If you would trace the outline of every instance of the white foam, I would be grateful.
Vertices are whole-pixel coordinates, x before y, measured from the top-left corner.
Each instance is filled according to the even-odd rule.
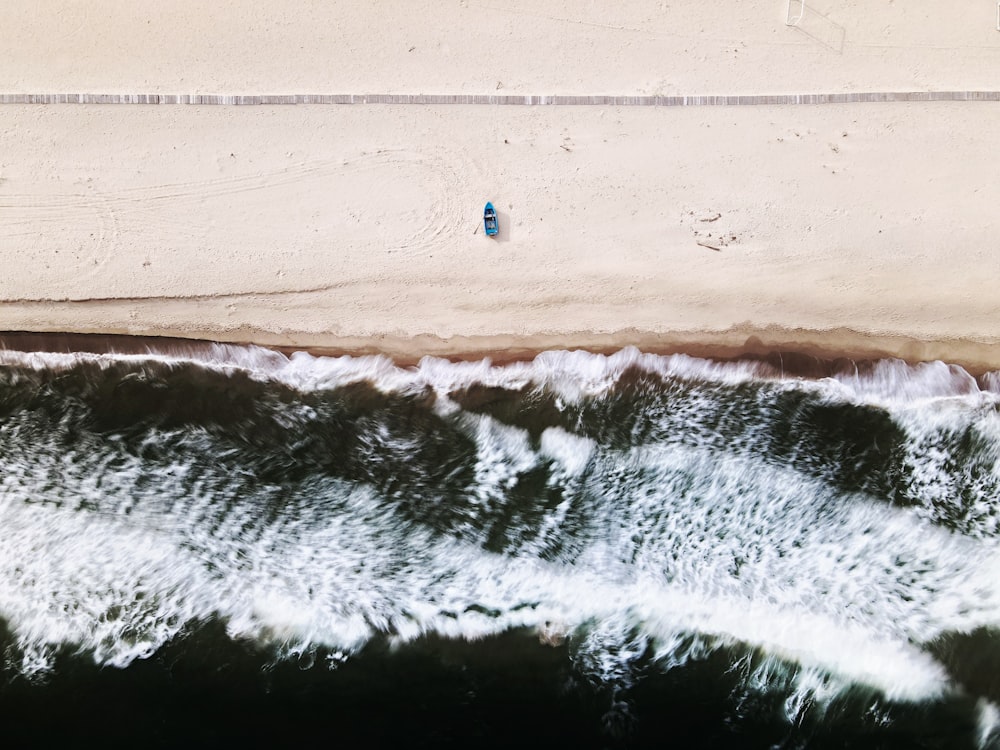
[[[723,643],[749,642],[788,660],[877,687],[891,697],[909,700],[938,696],[948,684],[942,669],[914,645],[945,631],[998,621],[994,578],[984,579],[980,572],[997,570],[992,550],[925,525],[906,513],[845,498],[817,514],[805,498],[826,491],[789,473],[768,472],[766,491],[755,467],[735,459],[706,466],[694,452],[636,450],[630,458],[655,472],[647,499],[629,508],[613,497],[598,498],[619,521],[620,531],[592,538],[584,555],[566,563],[488,554],[475,545],[434,538],[390,515],[374,496],[335,482],[311,488],[310,495],[330,498],[342,509],[319,525],[289,507],[289,517],[250,542],[239,531],[253,526],[252,508],[231,510],[221,524],[212,520],[206,497],[191,497],[166,514],[138,504],[129,517],[86,514],[32,504],[8,490],[1,511],[6,543],[0,560],[1,606],[28,654],[62,642],[79,644],[105,663],[122,664],[146,654],[176,634],[186,620],[221,613],[234,635],[284,642],[318,642],[351,654],[380,630],[405,641],[429,630],[471,639],[512,627],[559,620],[574,629],[589,621],[598,624],[584,637],[593,642],[592,666],[609,680],[636,656],[629,637],[611,649],[597,646],[634,627],[660,644],[682,643],[681,634],[704,633]],[[483,418],[480,423],[482,502],[494,502],[505,483],[535,460],[523,434]],[[675,476],[709,477],[698,496],[677,497]],[[644,514],[670,509],[655,527]],[[639,532],[646,535],[638,549],[626,540]],[[748,556],[735,575],[732,560],[743,553]]]
[[[370,382],[385,392],[421,391],[429,386],[442,393],[476,384],[517,390],[528,385],[552,390],[568,401],[576,401],[585,396],[602,393],[615,384],[624,372],[633,369],[669,376],[729,383],[745,382],[758,377],[769,377],[774,373],[767,365],[751,362],[720,363],[681,355],[662,356],[643,353],[633,347],[627,347],[610,356],[580,351],[549,351],[538,354],[532,361],[496,366],[488,359],[466,362],[455,362],[427,356],[415,367],[400,367],[383,355],[329,357],[297,352],[288,357],[276,351],[260,347],[216,344],[205,350],[196,348],[167,354],[28,353],[0,349],[0,365],[15,365],[32,369],[66,369],[85,363],[106,367],[115,362],[156,362],[167,364],[195,363],[205,367],[222,371],[239,370],[261,380],[280,382],[303,391],[329,389],[361,381]]]
[[[995,749],[1000,743],[1000,736],[998,736],[998,728],[1000,728],[1000,709],[993,703],[981,698],[977,703],[978,723],[978,745],[982,750]]]
[[[993,371],[986,373],[980,377],[980,384],[983,391],[996,394],[1000,394],[1000,372]]]
[[[967,534],[987,538],[1000,536],[1000,517],[995,509],[1000,488],[1000,413],[990,396],[981,400],[973,398],[947,400],[935,403],[932,408],[909,407],[895,410],[894,419],[906,433],[903,462],[909,481],[908,496],[923,516],[934,521],[946,520]]]
[[[476,446],[476,466],[464,518],[445,536],[406,521],[370,489],[320,478],[283,499],[283,513],[266,522],[255,503],[264,500],[211,466],[167,465],[155,474],[135,456],[99,454],[109,446],[85,446],[69,461],[63,445],[21,435],[16,420],[0,424],[8,444],[30,445],[30,453],[5,459],[0,487],[0,613],[12,627],[26,674],[44,670],[59,644],[73,644],[103,663],[120,665],[149,654],[194,619],[223,616],[231,633],[304,655],[317,643],[349,656],[380,632],[404,642],[428,632],[473,639],[514,627],[562,623],[577,645],[581,665],[599,678],[627,686],[634,661],[650,644],[663,668],[674,668],[724,645],[751,644],[773,656],[745,680],[791,684],[786,710],[790,717],[823,704],[844,685],[861,682],[901,701],[934,698],[952,688],[944,671],[919,647],[942,633],[1000,624],[1000,566],[994,541],[960,536],[928,523],[922,509],[896,509],[870,497],[848,496],[781,466],[692,447],[649,445],[618,452],[554,427],[544,431],[536,447],[527,431],[449,405],[446,410]],[[571,400],[606,389],[629,367],[731,381],[755,377],[754,371],[681,358],[662,358],[627,350],[611,357],[581,353],[548,353],[531,362],[497,369],[487,362],[456,365],[433,359],[406,370],[383,358],[284,357],[262,350],[235,365],[306,390],[364,380],[395,391],[451,390],[463,384],[544,384]],[[512,556],[485,552],[486,517],[504,503],[521,474],[550,463],[549,483],[566,491],[564,499]],[[911,433],[946,431],[973,418],[992,444],[1000,445],[993,395],[955,392],[955,385],[904,389],[892,412]],[[571,506],[590,526],[576,532],[570,550],[550,559],[542,554],[561,533]],[[31,367],[72,366],[83,359],[112,361],[99,355],[27,355],[15,363]],[[213,450],[201,434],[150,432],[150,443],[184,443],[196,454]],[[946,463],[927,450],[913,456],[914,473]],[[878,386],[846,397],[886,399],[892,394]],[[812,383],[806,387],[844,394],[853,384]],[[930,381],[955,375],[932,367]],[[927,478],[925,496],[938,499]]]
[[[949,681],[942,667],[924,652],[897,637],[887,637],[852,623],[849,618],[804,612],[801,608],[771,606],[746,599],[722,598],[710,601],[698,597],[682,598],[671,603],[687,607],[682,616],[664,612],[658,621],[651,612],[646,621],[653,633],[699,632],[719,637],[718,643],[733,644],[739,642],[755,645],[773,657],[780,657],[783,661],[781,669],[788,672],[787,664],[803,666],[793,671],[795,691],[803,693],[793,701],[814,700],[821,694],[824,702],[852,683],[872,686],[894,700],[924,700],[939,697],[946,691]],[[771,662],[770,669],[779,669],[778,662]],[[822,685],[818,684],[819,675],[823,675]],[[831,674],[837,676],[832,682],[828,679]]]
[[[978,396],[990,389],[980,387],[979,382],[960,366],[939,361],[910,364],[896,359],[877,360],[863,375],[858,371],[833,375],[828,381],[838,384],[851,399],[859,402],[883,406],[899,406],[935,400],[972,396]],[[988,378],[983,380],[984,384],[990,382]]]
[[[440,394],[474,385],[518,390],[527,387],[550,390],[569,404],[606,392],[630,369],[665,377],[731,385],[762,380],[813,390],[832,398],[888,407],[936,399],[1000,394],[1000,373],[986,373],[978,381],[960,366],[938,361],[912,364],[891,358],[876,362],[864,372],[842,373],[817,381],[785,377],[769,364],[748,360],[720,362],[683,355],[654,355],[629,346],[609,356],[578,350],[554,350],[539,353],[533,360],[494,365],[490,359],[458,362],[425,356],[416,367],[398,367],[388,356],[315,356],[301,350],[288,356],[264,347],[215,344],[205,347],[174,347],[172,354],[29,353],[0,349],[0,365],[16,365],[32,369],[67,369],[84,362],[106,367],[116,361],[137,363],[151,361],[172,365],[190,362],[221,371],[238,370],[260,380],[280,382],[302,391],[323,390],[358,382],[369,382],[384,392],[418,392],[431,388]]]
[[[596,441],[571,434],[560,428],[546,428],[541,437],[540,452],[542,456],[553,459],[560,464],[565,474],[571,476],[578,476],[585,470],[590,463],[596,449]]]

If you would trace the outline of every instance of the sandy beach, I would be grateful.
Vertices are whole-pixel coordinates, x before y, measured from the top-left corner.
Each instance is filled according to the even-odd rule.
[[[572,347],[608,350],[631,344],[654,350],[717,353],[777,349],[958,361],[978,370],[1000,368],[996,291],[1000,273],[992,256],[998,234],[1000,103],[957,101],[806,105],[653,107],[366,104],[297,106],[0,104],[0,330],[172,336],[351,352],[451,356]],[[797,26],[786,26],[785,3],[751,1],[723,11],[692,3],[635,2],[624,9],[546,0],[541,3],[324,3],[293,12],[261,2],[221,3],[209,10],[185,0],[142,10],[113,3],[13,2],[0,9],[0,24],[18,30],[0,76],[0,93],[428,94],[729,95],[990,90],[1000,51],[994,6],[983,4],[982,17],[958,16],[945,2],[914,10],[895,3],[810,3]],[[501,233],[485,238],[480,219],[486,199],[499,208]]]

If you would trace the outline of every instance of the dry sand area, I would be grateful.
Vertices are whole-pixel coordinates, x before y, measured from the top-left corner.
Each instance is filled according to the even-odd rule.
[[[998,225],[1000,210],[1000,103],[974,101],[699,107],[420,105],[193,106],[187,105],[0,104],[0,330],[99,332],[178,336],[357,352],[383,351],[401,358],[585,346],[728,352],[757,346],[959,361],[978,369],[1000,367]],[[158,4],[11,0],[0,7],[0,26],[11,31],[0,70],[0,94],[45,93],[692,95],[996,90],[1000,56],[995,3],[957,11],[950,2],[809,2],[798,26],[786,26],[786,3],[757,0],[716,6],[692,2],[345,2],[295,3],[166,1]],[[498,239],[485,238],[480,219],[486,199],[496,203],[502,227]]]

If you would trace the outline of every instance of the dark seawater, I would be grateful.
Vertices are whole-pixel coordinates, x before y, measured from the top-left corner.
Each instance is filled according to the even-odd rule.
[[[547,352],[530,362],[501,366],[428,360],[404,369],[383,358],[323,358],[222,346],[166,355],[48,354],[0,351],[0,739],[5,745],[214,746],[248,742],[304,747],[999,748],[1000,735],[1000,377],[973,377],[957,366],[889,361],[832,367],[825,377],[792,377],[766,362],[719,363],[680,356]]]

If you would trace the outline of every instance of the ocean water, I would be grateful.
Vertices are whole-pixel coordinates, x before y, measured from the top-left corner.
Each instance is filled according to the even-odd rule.
[[[299,747],[507,747],[511,746],[781,748],[1000,748],[1000,377],[942,363],[838,362],[806,375],[789,373],[780,360],[722,362],[625,350],[613,355],[548,351],[525,363],[423,361],[403,368],[382,357],[327,358],[219,345],[166,354],[0,353],[0,733],[5,745],[99,742],[167,746],[260,742]]]

